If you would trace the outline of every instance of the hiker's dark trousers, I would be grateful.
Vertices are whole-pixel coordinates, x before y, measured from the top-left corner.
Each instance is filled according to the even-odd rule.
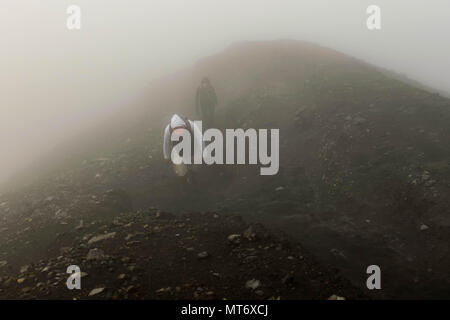
[[[203,128],[211,128],[214,124],[214,118],[215,108],[212,106],[201,106],[202,118],[203,124]]]

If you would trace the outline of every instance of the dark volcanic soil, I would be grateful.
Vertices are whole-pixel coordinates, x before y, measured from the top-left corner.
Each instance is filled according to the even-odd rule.
[[[54,234],[55,239],[28,264],[21,267],[21,260],[8,255],[10,259],[0,270],[0,298],[5,299],[193,299],[327,299],[334,295],[352,299],[364,297],[346,280],[340,277],[338,271],[323,268],[300,246],[281,236],[274,236],[259,225],[246,225],[239,216],[222,216],[212,213],[195,213],[176,216],[153,209],[143,211],[131,212],[109,216],[99,219],[83,219],[81,224],[71,219],[61,226],[71,226],[67,231]],[[16,231],[1,242],[17,243],[16,233],[21,239],[43,227],[40,220],[16,227]],[[81,290],[69,290],[66,286],[68,275],[65,270],[71,265],[78,265],[81,270]]]

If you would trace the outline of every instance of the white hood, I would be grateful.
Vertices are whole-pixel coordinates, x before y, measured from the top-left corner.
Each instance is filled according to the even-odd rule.
[[[185,122],[181,117],[176,114],[174,114],[171,119],[170,125],[172,129],[176,128],[177,127],[186,127],[186,123]]]

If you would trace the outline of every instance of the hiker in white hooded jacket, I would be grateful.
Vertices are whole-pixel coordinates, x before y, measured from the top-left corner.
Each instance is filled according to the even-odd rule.
[[[192,121],[174,114],[171,119],[169,124],[166,127],[164,133],[164,141],[163,148],[164,158],[168,161],[171,157],[172,148],[174,144],[171,139],[171,134],[180,135],[181,137],[181,131],[186,130],[190,132],[191,136],[191,140],[195,146],[193,150],[199,152],[197,156],[201,157],[203,152],[204,144],[202,137],[202,133],[200,128]],[[194,156],[193,152],[192,154],[193,158]]]

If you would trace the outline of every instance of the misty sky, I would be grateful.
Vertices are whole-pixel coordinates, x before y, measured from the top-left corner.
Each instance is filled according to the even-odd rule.
[[[0,142],[2,153],[0,159],[0,182],[13,171],[25,166],[38,156],[61,142],[91,126],[104,115],[126,105],[134,97],[144,90],[152,79],[191,65],[200,57],[217,53],[235,41],[288,38],[311,41],[339,50],[377,65],[396,70],[435,88],[450,91],[450,58],[449,23],[450,5],[449,0],[304,0],[141,0],[1,0],[0,5]],[[380,5],[382,12],[382,30],[369,32],[366,27],[366,7],[371,4]],[[78,31],[69,31],[66,27],[66,8],[72,4],[80,6],[82,11],[82,28]]]

